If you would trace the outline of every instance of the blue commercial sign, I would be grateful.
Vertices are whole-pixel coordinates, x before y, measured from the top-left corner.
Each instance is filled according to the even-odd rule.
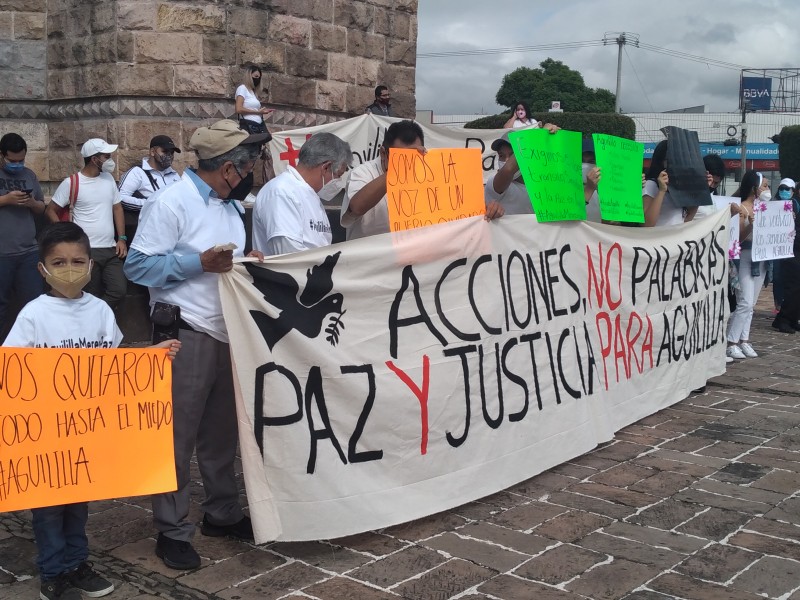
[[[751,110],[770,110],[771,106],[771,87],[772,79],[763,77],[742,77],[741,81],[740,100],[740,109],[748,101]]]
[[[770,143],[747,143],[746,156],[747,160],[773,160],[777,161],[779,159],[778,148],[778,144]],[[741,160],[741,146],[725,146],[720,143],[700,143],[701,155],[716,154],[725,160]],[[656,143],[644,143],[644,157],[649,160],[652,156]]]

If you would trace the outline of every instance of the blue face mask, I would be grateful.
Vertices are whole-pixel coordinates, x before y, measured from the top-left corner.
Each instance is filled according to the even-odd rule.
[[[5,162],[4,167],[7,172],[11,174],[18,174],[22,172],[24,168],[24,161],[22,162]]]
[[[778,193],[778,198],[782,200],[787,200],[791,199],[792,195],[791,190],[779,190]]]

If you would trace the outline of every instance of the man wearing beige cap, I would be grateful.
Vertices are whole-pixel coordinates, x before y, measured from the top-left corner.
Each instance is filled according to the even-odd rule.
[[[206,497],[201,531],[205,535],[253,539],[251,521],[242,513],[234,471],[237,431],[232,372],[227,333],[222,313],[217,274],[231,270],[234,256],[241,256],[245,241],[243,209],[237,200],[226,201],[227,196],[252,170],[268,134],[249,135],[229,119],[196,130],[189,141],[198,158],[198,169],[186,169],[180,180],[162,191],[143,207],[139,227],[124,269],[131,281],[149,287],[155,332],[161,331],[180,340],[183,348],[173,363],[173,430],[178,491],[152,496],[154,522],[159,532],[155,553],[172,569],[192,569],[200,566],[200,557],[191,545],[195,527],[189,519],[190,493],[190,461],[195,448]]]
[[[119,146],[94,137],[85,142],[80,150],[85,165],[78,173],[64,180],[58,187],[45,213],[50,222],[60,221],[58,209],[70,207],[70,219],[82,228],[90,239],[92,265],[91,280],[84,290],[107,302],[115,310],[126,295],[127,285],[123,272],[123,260],[127,253],[127,242],[121,198],[112,174],[116,166],[112,156]]]

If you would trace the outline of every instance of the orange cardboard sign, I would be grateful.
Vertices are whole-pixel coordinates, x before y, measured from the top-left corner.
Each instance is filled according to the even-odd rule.
[[[166,349],[42,349],[1,347],[0,352],[0,512],[94,500],[142,495],[171,491],[177,489],[173,450],[172,366]]]
[[[481,154],[477,148],[431,149],[424,155],[414,149],[390,148],[387,175],[387,195],[390,231],[402,231],[473,216],[485,214]]]

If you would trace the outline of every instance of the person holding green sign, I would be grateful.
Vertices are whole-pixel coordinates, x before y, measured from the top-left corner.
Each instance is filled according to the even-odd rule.
[[[533,214],[534,210],[523,180],[521,172],[509,139],[509,133],[507,132],[491,144],[491,149],[497,153],[498,163],[498,171],[488,179],[485,185],[484,192],[486,204],[496,201],[501,203],[505,210],[505,214]],[[551,134],[556,132],[561,128],[548,122],[544,126]]]

